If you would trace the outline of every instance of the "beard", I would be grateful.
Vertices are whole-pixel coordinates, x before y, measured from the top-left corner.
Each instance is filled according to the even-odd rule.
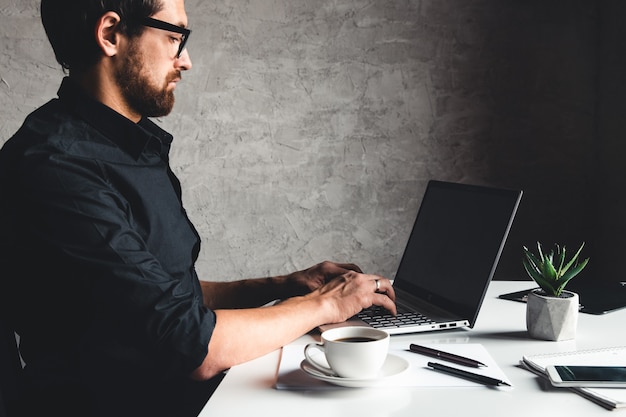
[[[160,117],[169,114],[172,110],[175,102],[174,91],[166,89],[169,81],[180,78],[180,71],[174,71],[168,75],[167,79],[159,86],[152,82],[146,70],[148,67],[145,63],[144,57],[139,48],[134,43],[130,48],[121,65],[115,74],[116,80],[121,89],[123,96],[131,109],[145,117]]]

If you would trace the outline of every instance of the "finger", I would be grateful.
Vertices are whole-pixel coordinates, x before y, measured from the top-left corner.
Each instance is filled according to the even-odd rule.
[[[375,292],[387,295],[391,300],[395,300],[395,292],[392,284],[390,280],[382,277],[376,276],[374,278],[375,288]]]
[[[360,267],[355,264],[349,263],[332,263],[339,268],[343,269],[345,273],[345,271],[354,271],[359,273],[363,273],[363,272]]]
[[[387,294],[375,293],[373,300],[373,304],[382,307],[387,310],[393,315],[397,314],[396,304],[392,299],[387,296]]]
[[[393,284],[388,279],[384,279],[381,284],[381,293],[384,288],[384,294],[388,296],[391,300],[395,301],[396,297],[395,291],[393,287]]]
[[[317,265],[320,269],[321,267],[320,271],[324,275],[325,279],[331,279],[351,272],[362,273],[360,268],[357,265],[349,263],[338,263],[326,261],[321,264]]]

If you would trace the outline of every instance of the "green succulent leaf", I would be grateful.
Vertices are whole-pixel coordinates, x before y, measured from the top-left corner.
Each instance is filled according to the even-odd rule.
[[[525,247],[523,247],[526,256],[526,260],[532,265],[533,269],[537,270],[539,272],[541,271],[541,267],[542,261],[541,261],[529,250]]]
[[[546,280],[551,281],[557,281],[558,279],[557,272],[552,263],[552,256],[548,257],[546,257],[542,266],[542,270],[543,276]]]
[[[522,259],[524,267],[527,273],[541,288],[547,294],[551,296],[559,296],[569,281],[581,272],[589,262],[589,257],[578,264],[578,258],[584,246],[584,242],[570,260],[566,262],[566,250],[565,246],[555,245],[556,251],[552,250],[548,253],[543,251],[541,244],[537,241],[538,256],[531,252],[527,247],[523,246],[524,257]]]
[[[531,278],[535,280],[535,281],[542,280],[542,275],[540,270],[536,265],[529,261],[525,259],[524,258],[523,263],[525,269]]]
[[[558,261],[558,271],[561,272],[564,270],[563,266],[565,263],[566,250],[564,246],[561,250],[561,248],[557,245],[556,244],[557,249]],[[566,266],[565,268],[566,269],[570,266]]]
[[[584,246],[584,242],[572,258],[563,269],[562,274],[565,274],[569,269],[572,265],[576,263],[579,256]],[[584,262],[584,266],[588,262],[589,258],[587,258]],[[578,274],[581,270],[577,271],[574,275]]]
[[[568,281],[577,275],[582,271],[589,261],[589,257],[580,263],[574,266],[574,268],[568,271],[564,274],[563,275],[561,279],[563,281]]]

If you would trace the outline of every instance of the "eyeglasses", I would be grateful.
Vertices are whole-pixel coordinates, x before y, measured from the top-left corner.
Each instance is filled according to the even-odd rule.
[[[172,32],[177,33],[182,35],[180,39],[176,56],[177,60],[180,57],[185,47],[187,41],[191,32],[189,29],[156,19],[147,17],[142,20],[142,25],[145,26]]]

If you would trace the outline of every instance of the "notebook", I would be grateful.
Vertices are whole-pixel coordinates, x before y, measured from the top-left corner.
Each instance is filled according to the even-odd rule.
[[[523,367],[543,377],[548,378],[545,369],[548,365],[622,365],[626,362],[626,347],[617,346],[590,350],[583,350],[568,352],[561,352],[549,354],[528,355],[524,355],[520,362]],[[575,387],[571,388],[566,388],[608,409],[621,408],[626,407],[626,389],[622,388],[598,388]],[[564,388],[554,388],[557,389],[566,389]]]
[[[348,325],[368,325],[386,330],[390,334],[399,334],[451,329],[461,327],[473,327],[483,301],[486,290],[495,270],[523,192],[516,190],[430,180],[427,186],[417,216],[393,283],[398,311],[398,316],[393,316],[381,308],[374,307],[363,311],[346,322],[321,326],[319,330]]]

